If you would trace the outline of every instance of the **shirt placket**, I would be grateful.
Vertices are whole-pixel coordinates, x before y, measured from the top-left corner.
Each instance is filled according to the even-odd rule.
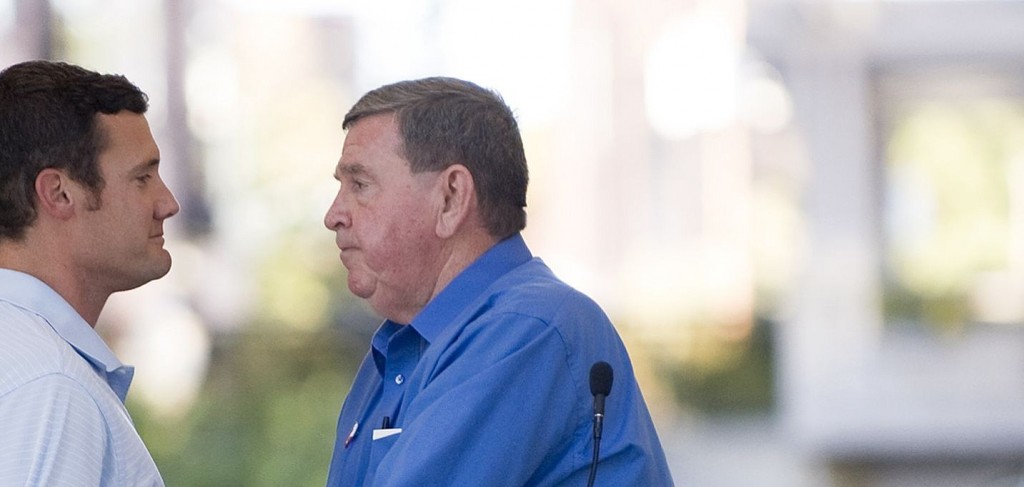
[[[384,419],[386,417],[390,427],[395,427],[399,419],[401,402],[405,393],[407,380],[413,371],[419,359],[421,338],[418,333],[411,326],[407,327],[395,334],[389,341],[387,354],[382,381],[382,404],[387,405],[383,410],[388,412],[384,417],[376,418],[377,425],[383,425]]]

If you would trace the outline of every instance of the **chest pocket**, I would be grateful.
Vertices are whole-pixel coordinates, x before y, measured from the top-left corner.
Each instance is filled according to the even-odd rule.
[[[373,431],[373,439],[371,443],[370,464],[373,476],[379,473],[386,472],[390,469],[390,465],[382,463],[387,454],[401,436],[401,429],[380,429]],[[366,483],[372,483],[374,479],[368,478]]]

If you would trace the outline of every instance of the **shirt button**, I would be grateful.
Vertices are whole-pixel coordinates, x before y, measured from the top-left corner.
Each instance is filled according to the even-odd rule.
[[[399,385],[403,384],[404,380],[405,380],[404,375],[400,374],[396,375],[394,380],[397,385]]]

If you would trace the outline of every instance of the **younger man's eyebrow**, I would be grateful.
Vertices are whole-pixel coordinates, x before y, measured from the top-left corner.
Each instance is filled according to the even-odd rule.
[[[160,164],[160,158],[155,158],[147,161],[142,162],[136,165],[130,172],[132,174],[142,174],[147,172]]]

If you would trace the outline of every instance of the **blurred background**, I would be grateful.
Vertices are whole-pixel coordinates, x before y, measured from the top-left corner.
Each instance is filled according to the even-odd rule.
[[[520,119],[531,171],[526,241],[562,278],[594,297],[611,314],[630,350],[679,486],[1010,486],[1024,482],[1024,1],[567,0],[0,0],[0,65],[36,58],[64,59],[98,71],[124,74],[152,97],[149,119],[162,150],[162,171],[183,207],[167,234],[175,265],[167,278],[111,299],[98,327],[124,361],[138,367],[128,405],[169,486],[323,486],[335,434],[337,412],[379,319],[348,291],[332,237],[321,221],[337,187],[331,176],[343,142],[342,116],[361,94],[387,82],[432,75],[463,77],[501,92]]]

